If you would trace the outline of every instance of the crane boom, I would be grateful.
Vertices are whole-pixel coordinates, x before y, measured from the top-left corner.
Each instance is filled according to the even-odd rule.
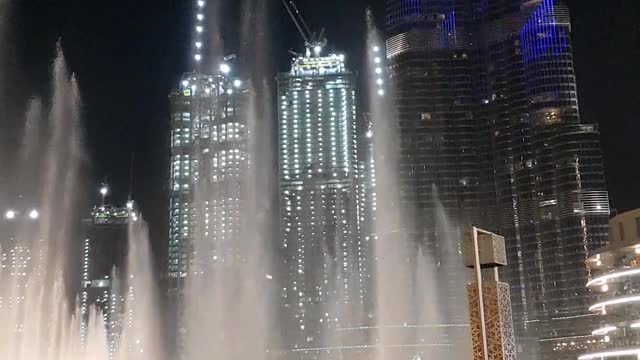
[[[294,1],[295,0],[282,0],[283,5],[289,14],[295,25],[302,37],[305,43],[307,49],[320,47],[321,48],[326,45],[326,40],[324,37],[324,28],[318,36],[315,32],[312,32],[303,17]]]
[[[292,0],[282,0],[282,2],[305,42],[306,45],[310,42],[309,37],[310,33],[308,30],[308,28],[295,4]],[[307,30],[307,32],[304,31]]]

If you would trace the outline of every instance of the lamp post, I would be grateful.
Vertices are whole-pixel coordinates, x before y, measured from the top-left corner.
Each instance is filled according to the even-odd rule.
[[[515,341],[511,311],[509,284],[499,282],[498,268],[507,265],[505,242],[504,237],[472,226],[469,236],[464,243],[464,260],[465,266],[474,270],[475,276],[475,283],[468,284],[468,289],[472,331],[473,357],[476,360],[515,360]],[[482,273],[482,269],[492,269],[492,279],[485,281]],[[488,328],[498,328],[502,331],[488,333]]]

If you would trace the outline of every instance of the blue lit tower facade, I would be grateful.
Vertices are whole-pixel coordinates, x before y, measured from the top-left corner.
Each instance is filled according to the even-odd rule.
[[[389,79],[394,98],[399,140],[397,181],[405,234],[416,247],[414,254],[424,253],[434,259],[438,273],[436,279],[438,290],[434,305],[441,310],[438,326],[447,333],[442,343],[454,344],[469,336],[467,303],[464,299],[464,271],[459,250],[465,224],[486,224],[493,210],[483,205],[488,187],[483,170],[492,165],[481,154],[483,132],[474,113],[476,102],[476,84],[475,79],[477,55],[471,35],[470,8],[468,2],[444,0],[436,1],[389,1],[387,3],[387,33],[386,50]],[[443,211],[448,216],[451,227],[439,214]],[[415,323],[417,319],[405,319],[407,323]],[[454,347],[449,347],[454,352],[459,350]]]
[[[597,125],[582,122],[580,117],[571,43],[571,27],[568,8],[559,1],[541,0],[524,2],[503,2],[485,8],[479,28],[483,35],[483,75],[484,93],[481,108],[490,127],[500,232],[507,237],[509,265],[504,273],[505,279],[511,283],[515,318],[525,347],[537,340],[542,358],[575,359],[584,348],[590,334],[586,327],[592,317],[588,312],[589,292],[582,284],[590,275],[583,264],[589,253],[607,243],[609,207]]]
[[[589,251],[604,245],[607,241],[609,208],[597,125],[584,123],[580,118],[571,43],[571,27],[568,8],[558,0],[430,0],[415,1],[387,0],[387,53],[390,76],[396,90],[399,122],[403,139],[401,177],[408,207],[415,210],[416,231],[430,234],[429,213],[433,200],[427,190],[432,183],[438,186],[444,207],[457,224],[473,223],[506,236],[509,266],[502,272],[503,280],[511,284],[512,303],[521,359],[536,358],[575,359],[589,337],[586,324],[593,317],[588,312],[588,292],[584,285],[589,273],[583,264]]]
[[[359,173],[355,87],[355,76],[346,68],[344,55],[321,56],[319,51],[308,51],[306,56],[300,55],[293,60],[291,71],[278,76],[279,199],[280,203],[280,250],[283,266],[281,275],[284,279],[282,293],[287,332],[286,340],[291,351],[303,358],[317,358],[320,353],[319,347],[335,346],[336,329],[354,324],[366,298],[367,268],[365,256],[366,250],[358,216],[359,202]]]

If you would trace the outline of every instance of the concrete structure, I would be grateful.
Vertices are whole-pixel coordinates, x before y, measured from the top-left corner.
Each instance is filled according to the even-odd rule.
[[[640,208],[617,216],[610,220],[610,243],[606,246],[593,252],[586,262],[591,274],[587,287],[595,294],[589,310],[597,314],[591,333],[592,336],[585,341],[582,352],[578,359],[583,360],[610,360],[637,360],[640,356]]]

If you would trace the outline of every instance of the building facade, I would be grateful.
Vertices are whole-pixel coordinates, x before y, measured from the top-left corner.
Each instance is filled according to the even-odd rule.
[[[126,285],[127,263],[127,258],[129,250],[129,238],[130,226],[138,226],[137,222],[142,222],[133,206],[134,202],[128,202],[126,207],[120,208],[109,205],[95,206],[90,216],[83,221],[82,228],[83,237],[82,246],[82,261],[80,298],[81,324],[81,341],[86,340],[92,315],[100,314],[105,325],[109,351],[112,356],[116,353],[122,332],[126,327],[129,320],[126,313],[126,305],[133,293]]]
[[[42,238],[39,227],[40,221],[40,212],[36,209],[21,206],[5,209],[0,220],[0,233],[2,237],[0,241],[0,280],[2,284],[0,288],[0,313],[24,306],[27,287],[37,281],[41,280],[45,270],[43,264],[47,254],[47,248],[46,241]],[[21,324],[15,323],[18,328],[14,330],[19,332]]]
[[[366,247],[360,224],[359,208],[363,199],[359,182],[359,175],[365,165],[358,156],[355,77],[346,67],[344,55],[331,54],[323,57],[318,50],[301,55],[293,60],[291,71],[278,75],[278,119],[280,230],[280,249],[283,267],[280,273],[284,281],[282,294],[287,333],[286,337],[290,350],[304,358],[318,357],[323,347],[336,346],[337,329],[348,326],[360,316],[367,294],[367,282]]]
[[[171,94],[172,115],[171,146],[172,153],[170,183],[170,232],[168,278],[185,279],[193,262],[193,240],[198,236],[212,243],[225,244],[237,237],[244,219],[240,216],[242,185],[249,166],[248,145],[248,131],[245,117],[241,114],[242,102],[247,97],[240,80],[233,80],[229,74],[231,65],[223,63],[216,75],[184,74],[179,90]],[[219,246],[232,252],[233,246]],[[224,257],[235,255],[228,253],[214,255]]]
[[[607,240],[609,208],[597,126],[580,120],[571,41],[571,26],[568,9],[560,0],[524,0],[412,1],[388,0],[386,24],[388,33],[387,50],[391,78],[396,92],[399,123],[403,139],[401,181],[408,208],[414,211],[417,232],[428,245],[434,204],[429,189],[433,183],[438,187],[444,207],[458,226],[473,223],[500,233],[506,237],[509,266],[501,273],[511,288],[515,327],[519,345],[519,358],[569,358],[573,357],[572,338],[583,337],[589,293],[582,285],[589,275],[584,263],[589,251],[603,246]]]
[[[590,329],[591,337],[582,342],[578,360],[602,359],[625,360],[637,359],[640,354],[640,280],[640,208],[617,216],[610,220],[610,243],[605,247],[595,250],[587,260],[586,263],[591,273],[587,286],[593,294],[593,299],[589,309],[595,316]]]

